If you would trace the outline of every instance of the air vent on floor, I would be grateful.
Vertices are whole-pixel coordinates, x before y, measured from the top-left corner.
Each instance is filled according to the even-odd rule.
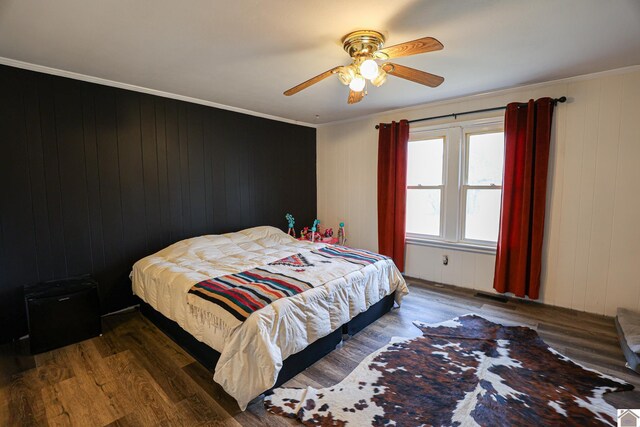
[[[508,298],[498,295],[488,293],[478,292],[473,296],[479,297],[484,299],[488,299],[499,302],[504,303],[506,303],[510,300]]]

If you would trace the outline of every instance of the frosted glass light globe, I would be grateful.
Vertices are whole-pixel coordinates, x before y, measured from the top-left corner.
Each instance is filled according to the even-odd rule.
[[[355,92],[359,92],[363,90],[365,86],[365,79],[360,75],[356,75],[351,81],[349,85],[350,89]]]
[[[375,79],[378,75],[379,69],[378,65],[375,61],[371,59],[366,59],[360,66],[360,74],[365,78],[369,80]]]
[[[341,83],[345,85],[349,85],[349,84],[352,80],[356,74],[354,66],[350,65],[351,66],[342,67],[338,73],[338,77]]]
[[[378,87],[385,83],[385,82],[387,78],[387,74],[382,68],[379,72],[378,76],[372,80],[371,79],[371,83],[375,86]]]

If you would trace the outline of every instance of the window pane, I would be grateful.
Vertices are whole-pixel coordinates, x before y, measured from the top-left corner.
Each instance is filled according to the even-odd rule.
[[[504,135],[502,131],[497,133],[475,134],[469,135],[468,154],[468,179],[467,183],[470,185],[488,185],[490,184],[501,185],[502,181],[504,154]]]
[[[466,208],[465,239],[469,239],[487,241],[497,242],[499,226],[501,195],[501,189],[467,189]]]
[[[431,139],[418,141],[410,141],[408,147],[408,162],[407,185],[412,186],[423,185],[427,186],[436,185],[442,185],[443,167],[443,152],[444,138]]]
[[[440,229],[441,189],[409,189],[407,192],[407,232],[411,233],[424,234],[435,236],[440,236]]]

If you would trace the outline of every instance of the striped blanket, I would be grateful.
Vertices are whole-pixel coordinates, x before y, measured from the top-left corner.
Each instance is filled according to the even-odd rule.
[[[296,254],[248,271],[218,277],[199,282],[189,289],[189,293],[222,307],[240,321],[244,321],[252,313],[281,298],[289,297],[366,267],[387,257],[372,252],[339,246],[327,246],[317,250]]]

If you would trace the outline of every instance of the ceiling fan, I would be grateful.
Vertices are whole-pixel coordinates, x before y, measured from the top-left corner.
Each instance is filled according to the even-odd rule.
[[[336,73],[343,85],[348,85],[350,90],[347,102],[351,105],[361,101],[367,93],[366,88],[368,80],[373,86],[380,87],[386,80],[388,74],[431,87],[437,87],[444,81],[443,77],[390,62],[385,62],[380,65],[375,61],[380,61],[430,52],[443,49],[443,45],[437,40],[431,37],[426,37],[384,48],[385,37],[380,32],[369,30],[360,30],[347,34],[343,39],[343,47],[352,59],[351,64],[344,66],[337,66],[302,83],[284,92],[285,96],[290,96]]]

